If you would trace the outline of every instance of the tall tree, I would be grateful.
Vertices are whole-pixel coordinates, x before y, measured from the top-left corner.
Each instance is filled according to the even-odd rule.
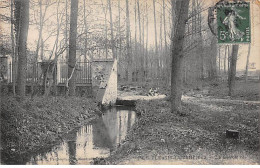
[[[237,58],[239,46],[237,45],[233,45],[232,50],[232,52],[230,64],[230,73],[228,81],[229,90],[228,95],[231,96],[234,94],[235,81],[236,69]]]
[[[108,5],[110,16],[110,24],[111,34],[111,38],[112,50],[113,58],[116,59],[117,57],[115,49],[115,43],[114,39],[113,26],[112,12],[111,5],[111,0],[108,0]]]
[[[141,29],[141,22],[140,9],[140,5],[139,0],[137,0],[137,6],[138,18],[139,32],[139,52],[138,56],[139,54],[139,59],[142,60],[142,51],[141,46],[142,42]],[[143,71],[142,65],[142,61],[139,62],[141,63],[140,70],[138,78],[140,78],[142,81],[142,76],[143,72],[142,69]]]
[[[175,24],[175,30],[171,30],[174,31],[173,35],[171,38],[172,47],[171,52],[172,62],[171,83],[171,108],[172,112],[177,112],[181,111],[181,104],[182,88],[182,84],[183,54],[183,46],[184,38],[185,28],[184,28],[186,24],[188,16],[189,4],[189,0],[176,0],[176,21],[177,23],[172,22],[172,24]],[[172,0],[172,7],[173,9],[174,0]]]
[[[166,6],[165,4],[165,0],[163,0],[163,21],[164,37],[164,52],[163,56],[164,54],[165,68],[165,78],[164,78],[167,85],[169,84],[169,78],[168,75],[169,77],[168,65],[167,67],[168,63],[168,58],[167,54],[168,52],[167,41],[166,22],[166,18],[165,14],[166,16],[165,10]]]
[[[248,80],[248,67],[250,54],[251,46],[251,44],[249,44],[248,48],[248,52],[246,64],[245,78],[245,82],[249,81]]]
[[[231,58],[230,54],[231,56],[230,51],[232,48],[233,47],[228,45],[227,48],[227,53],[228,67],[228,71],[227,69],[228,73],[228,77],[229,79],[230,71],[230,56]],[[230,48],[231,48],[231,49],[230,50]]]
[[[212,39],[211,42],[211,49],[212,53],[211,51],[209,62],[210,60],[209,76],[212,80],[213,79],[216,77],[217,73],[217,60],[216,62],[217,58],[217,40],[214,36],[210,39]]]
[[[86,62],[87,56],[87,33],[88,29],[87,24],[86,9],[86,0],[82,1],[85,2],[83,4],[83,8],[84,16],[83,14],[84,24],[84,31],[85,35],[84,44],[84,58]]]
[[[121,13],[120,0],[118,0],[118,18],[119,16],[118,25],[118,29],[119,43],[119,50],[118,61],[121,57],[122,51],[121,52],[122,48],[121,50],[122,46],[121,33],[121,22],[120,24],[121,20]]]
[[[44,11],[44,13],[42,8],[43,4],[41,0],[39,0],[38,3],[38,4],[40,8],[39,14],[40,13],[39,17],[36,22],[37,23],[39,19],[39,21],[38,25],[39,23],[38,35],[38,39],[36,48],[35,57],[33,61],[34,61],[33,64],[33,80],[34,82],[31,89],[32,97],[34,93],[34,89],[37,81],[37,67],[38,57],[40,49],[41,47],[43,51],[43,47],[44,43],[43,45],[42,33],[44,24],[45,16],[47,9],[49,6],[48,2],[46,2]],[[41,58],[43,61],[43,53],[42,51]]]
[[[142,81],[146,80],[145,79],[145,70],[144,66],[145,56],[145,44],[144,40],[145,42],[144,38],[145,36],[144,34],[145,30],[144,32],[145,27],[145,23],[144,18],[145,18],[144,13],[143,11],[142,26],[142,45],[143,49],[142,50],[141,65],[141,73]]]
[[[159,29],[160,27],[159,32],[159,47],[160,53],[158,54],[159,60],[159,65],[160,69],[159,67],[158,71],[160,78],[162,74],[163,75],[162,71],[163,63],[164,63],[163,58],[163,40],[162,33],[163,15],[162,17],[163,13],[164,12],[160,12],[160,25]],[[161,10],[163,10],[162,8]]]
[[[21,4],[20,0],[15,0],[13,1],[14,5],[14,12],[13,10],[14,16],[14,22],[15,38],[15,42],[14,46],[15,46],[14,50],[14,54],[13,67],[12,66],[13,70],[14,77],[13,80],[13,91],[15,91],[16,93],[15,86],[17,83],[17,78],[18,56],[19,37],[20,29],[20,12]]]
[[[225,46],[225,50],[224,61],[224,74],[226,74],[226,66],[227,52],[227,46]]]
[[[137,0],[135,0],[135,4],[134,8],[135,14],[135,34],[134,32],[135,36],[134,40],[135,46],[134,59],[132,60],[136,60],[137,50],[138,46],[137,48],[137,10],[136,3],[137,5]],[[135,66],[134,65],[135,70],[133,71],[135,72],[134,75],[135,73],[134,77],[134,81],[137,81],[137,74],[136,76],[137,72],[137,66],[135,65],[137,65],[136,61],[133,61]]]
[[[165,0],[163,0],[163,24],[164,28],[163,26],[164,32],[164,43],[165,51],[167,51],[167,44],[166,31],[166,20],[165,16],[166,18],[165,13],[165,8],[166,8],[165,4]]]
[[[38,35],[38,39],[36,48],[35,63],[37,63],[38,59],[38,55],[42,40],[42,34],[44,23],[45,16],[48,6],[48,4],[46,4],[44,11],[43,13],[42,7],[43,5],[41,0],[38,1],[38,2],[40,9],[39,21],[39,26]]]
[[[69,95],[71,96],[75,96],[76,84],[76,75],[75,71],[76,63],[76,46],[77,28],[78,9],[78,0],[71,0],[71,6],[70,23],[70,27],[69,46],[69,53],[68,66],[68,70],[69,88]]]
[[[203,52],[203,46],[202,31],[202,19],[201,12],[199,12],[201,9],[200,4],[199,6],[198,0],[196,0],[196,3],[197,9],[196,13],[198,13],[198,23],[199,39],[198,50],[199,52]],[[200,78],[203,79],[204,79],[204,54],[200,54]]]
[[[68,0],[65,0],[65,32],[64,30],[65,38],[65,43],[67,46],[68,40]],[[68,47],[66,50],[66,60],[68,60]]]
[[[130,40],[130,25],[129,10],[129,5],[128,0],[126,0],[126,41],[127,57],[127,66],[126,70],[127,69],[126,73],[128,82],[131,82],[132,80],[132,73],[131,58]]]
[[[156,17],[156,11],[155,0],[153,0],[153,6],[154,20],[154,25],[155,39],[155,55],[156,59],[155,57],[157,70],[156,72],[157,74],[156,73],[156,78],[157,78],[159,74],[158,75],[159,67],[159,63],[158,52],[157,37],[157,32]]]
[[[101,1],[102,3],[103,12],[105,16],[105,54],[106,52],[105,56],[106,54],[106,60],[108,56],[108,42],[107,44],[108,39],[108,35],[107,20],[107,5],[104,5],[103,1]]]
[[[20,9],[19,28],[19,35],[18,58],[18,71],[17,76],[18,74],[17,83],[17,95],[21,97],[24,97],[25,95],[26,77],[27,65],[27,51],[26,53],[27,47],[27,40],[29,24],[29,0],[22,0],[24,1],[20,1]]]
[[[16,61],[15,48],[14,33],[13,22],[11,22],[11,34],[12,50],[11,54],[12,58],[12,86],[13,94],[15,97],[16,93],[15,89],[16,81]],[[11,14],[11,21],[14,20],[14,15],[13,17],[14,10],[13,8],[14,4],[13,0],[11,0],[11,12],[10,10]]]
[[[218,46],[218,65],[219,77],[221,74],[221,46]]]
[[[146,71],[145,76],[147,79],[148,71],[148,36],[149,38],[148,33],[149,27],[149,23],[148,19],[149,21],[148,14],[148,7],[146,2],[146,44],[145,49],[146,47],[145,51],[146,49],[145,60],[145,65]]]

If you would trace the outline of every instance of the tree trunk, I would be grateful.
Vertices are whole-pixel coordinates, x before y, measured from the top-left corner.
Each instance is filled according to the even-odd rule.
[[[142,38],[141,33],[141,22],[140,9],[140,5],[139,0],[137,0],[137,3],[138,17],[139,33],[139,46],[138,44],[139,48],[139,52],[138,57],[139,55],[140,62],[141,66],[140,64],[140,69],[138,70],[140,70],[138,75],[137,78],[141,79],[137,81],[142,81],[143,68],[142,65],[142,50],[141,48],[142,40],[141,36]]]
[[[86,10],[86,0],[82,1],[85,2],[82,4],[84,4],[83,8],[84,12],[84,16],[83,14],[84,20],[84,31],[85,35],[84,44],[84,58],[86,62],[87,58],[87,25]]]
[[[227,46],[228,52],[227,51],[228,55],[226,56],[228,56],[227,60],[228,58],[228,77],[229,79],[230,71],[230,54],[231,56],[230,51],[232,48],[232,46]],[[231,49],[230,50],[230,48],[231,48]]]
[[[44,55],[44,43],[42,37],[41,39],[41,52],[40,55],[42,59]]]
[[[239,46],[237,45],[233,45],[232,50],[231,60],[230,65],[230,73],[228,83],[229,88],[229,92],[228,95],[231,96],[234,94],[235,81],[236,71],[236,66],[237,60],[238,50]]]
[[[211,55],[210,60],[210,79],[215,79],[215,78],[217,74],[217,68],[216,63],[217,63],[216,61],[217,57],[216,59],[217,55],[217,39],[214,37],[212,37],[211,46],[211,51],[213,51],[209,54]]]
[[[251,44],[249,44],[248,48],[248,52],[246,64],[245,78],[245,82],[249,81],[248,80],[248,67],[250,54],[251,46]]]
[[[108,37],[108,32],[107,28],[108,30],[107,25],[107,8],[104,8],[106,9],[102,9],[104,10],[105,18],[105,46],[106,58],[107,60],[108,54],[108,43],[107,45]]]
[[[36,48],[35,57],[33,61],[33,83],[31,89],[31,96],[33,96],[35,87],[38,81],[37,80],[38,76],[37,78],[37,66],[38,60],[40,47],[41,49],[43,45],[42,34],[42,32],[44,24],[45,15],[48,7],[47,3],[45,7],[44,14],[42,11],[42,1],[39,1],[40,11],[39,22],[38,39]],[[42,61],[43,59],[43,55],[41,55]]]
[[[11,46],[12,44],[11,48],[12,46],[11,52],[12,50],[11,54],[12,58],[12,88],[13,94],[15,97],[16,93],[15,89],[16,83],[16,61],[15,48],[14,33],[13,24],[11,21]],[[13,0],[11,0],[11,19],[12,21],[14,19],[13,14],[13,10],[14,12],[13,7],[14,3]]]
[[[226,64],[227,54],[226,56],[227,52],[227,46],[225,46],[225,50],[224,61],[224,74],[226,74]]]
[[[17,95],[21,97],[22,99],[25,95],[26,80],[27,62],[27,56],[26,52],[27,48],[27,40],[29,24],[29,0],[23,0],[22,2],[21,0],[20,17],[21,15],[19,22],[19,38],[18,57],[18,67],[17,90]]]
[[[166,27],[166,23],[165,10],[166,6],[165,5],[165,0],[163,0],[163,21],[164,37],[164,54],[165,66],[164,79],[166,83],[166,86],[168,86],[169,82],[169,78],[168,63],[168,57],[167,55],[168,51],[167,42]]]
[[[129,7],[128,0],[126,0],[126,41],[127,57],[127,66],[126,70],[127,69],[126,73],[128,82],[132,82],[132,75],[131,56],[130,41],[130,26],[129,11]]]
[[[145,76],[146,80],[148,76],[148,70],[149,72],[148,65],[148,39],[149,35],[148,37],[149,22],[148,19],[149,21],[148,15],[148,11],[147,2],[146,5],[146,34],[147,32],[146,39],[146,47],[145,62],[145,67],[146,71]]]
[[[220,51],[220,46],[218,46],[218,75],[220,76],[221,67],[219,66],[221,66],[220,63],[220,55],[221,49]]]
[[[118,32],[119,42],[119,46],[118,51],[119,49],[119,54],[117,55],[118,63],[120,64],[117,64],[118,68],[118,70],[121,70],[121,63],[120,63],[122,56],[122,47],[121,32],[121,11],[120,0],[118,0],[118,19],[119,17],[118,24]]]
[[[219,77],[221,74],[221,46],[218,46],[218,65],[219,73]]]
[[[21,1],[19,0],[14,0],[14,22],[15,36],[15,40],[14,57],[13,68],[14,72],[13,70],[14,77],[13,82],[15,83],[13,83],[13,87],[15,87],[14,85],[17,85],[17,75],[18,59],[18,51],[20,31],[20,17]]]
[[[142,45],[143,49],[142,50],[141,65],[141,69],[142,75],[141,74],[142,80],[142,82],[145,81],[145,70],[144,66],[145,56],[145,49],[144,38],[144,34],[145,30],[144,32],[145,27],[145,23],[144,19],[145,17],[143,13],[142,28]]]
[[[183,66],[182,68],[183,58],[183,47],[184,39],[185,27],[188,16],[189,2],[189,0],[177,0],[176,4],[177,6],[177,12],[176,10],[177,15],[177,19],[176,30],[171,30],[175,32],[173,37],[171,37],[172,47],[171,51],[172,61],[171,84],[171,111],[174,112],[178,112],[182,110],[181,106],[182,86],[182,74]],[[173,9],[173,1],[175,0],[172,0],[172,7]]]
[[[115,50],[115,44],[113,30],[113,22],[112,15],[111,2],[112,1],[108,0],[108,5],[110,16],[110,23],[111,35],[111,39],[112,49],[113,59],[117,59],[117,56]]]
[[[163,41],[162,36],[162,22],[163,18],[162,13],[161,11],[160,18],[160,23],[159,38],[159,47],[160,53],[158,54],[159,60],[159,71],[158,69],[159,74],[159,78],[161,78],[158,80],[163,80],[162,75],[163,75],[162,71],[163,63],[163,56],[162,41]],[[159,82],[158,83],[159,85]]]
[[[158,74],[159,69],[159,65],[158,50],[157,37],[157,33],[156,18],[156,13],[155,0],[153,0],[153,5],[154,19],[154,24],[155,38],[155,55],[156,69],[157,69],[156,74],[156,78],[160,77],[159,76],[159,72]]]
[[[203,49],[203,45],[202,30],[201,31],[202,27],[202,19],[200,11],[199,13],[200,9],[200,5],[198,1],[199,0],[196,0],[196,13],[198,13],[198,23],[199,39],[199,45],[198,50],[200,53],[199,52],[200,56],[200,75],[199,75],[201,80],[205,79],[204,78],[204,58]]]
[[[135,12],[135,46],[134,59],[133,60],[135,59],[136,60],[137,52],[137,47],[138,49],[137,44],[137,13],[136,4],[137,4],[136,0],[135,1],[135,8],[134,6]],[[136,62],[137,61],[133,61],[134,63],[135,68],[134,66],[135,70],[134,68],[134,80],[136,83],[137,79],[137,74],[136,76],[137,72],[137,69]]]
[[[72,77],[71,78],[69,81],[69,95],[71,96],[75,96],[76,84],[76,74],[75,70],[76,62],[76,44],[77,30],[77,26],[78,8],[78,0],[71,0],[71,5],[70,24],[70,29],[69,46],[69,50],[68,69],[68,78]]]
[[[65,37],[65,42],[67,46],[68,38],[68,0],[65,0],[65,14],[66,12],[65,17],[65,33],[64,31]],[[68,49],[66,49],[66,60],[68,60]]]

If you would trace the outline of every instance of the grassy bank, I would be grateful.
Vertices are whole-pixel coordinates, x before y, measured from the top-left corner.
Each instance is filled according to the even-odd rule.
[[[213,80],[206,80],[202,81],[198,81],[197,83],[188,84],[184,84],[183,89],[184,94],[191,95],[195,95],[197,94],[205,96],[212,96],[216,98],[227,98],[228,96],[228,86],[227,81]],[[242,80],[236,80],[234,90],[234,94],[229,98],[234,99],[240,100],[255,101],[260,101],[260,81],[250,81],[246,82]],[[151,83],[132,83],[128,84],[123,82],[118,85],[133,87],[139,86],[140,88],[137,89],[137,94],[143,95],[147,95],[149,92],[150,88],[159,88],[158,90],[160,94],[164,94],[168,95],[172,91],[170,90],[170,86],[165,86],[165,84],[155,85],[157,84]]]
[[[236,83],[234,89],[234,96],[233,94],[231,98],[234,99],[244,100],[253,101],[260,101],[260,82],[258,81],[248,81],[247,83],[244,81],[240,80],[236,80]],[[210,82],[212,83],[207,83],[206,86],[208,86],[210,91],[209,90],[209,95],[212,96],[222,98],[224,98],[228,96],[228,87],[227,82],[214,82],[216,83]]]
[[[33,99],[27,98],[21,102],[16,101],[13,97],[6,97],[1,103],[1,116],[0,120],[1,124],[1,162],[9,163],[13,163],[13,158],[17,163],[25,164],[25,160],[29,158],[25,157],[30,153],[44,149],[48,149],[56,143],[60,142],[65,134],[73,129],[80,126],[85,122],[94,117],[100,112],[95,103],[91,99],[80,97],[49,97],[45,98],[41,97],[36,97]],[[17,161],[18,157],[22,160]]]
[[[183,104],[183,114],[174,114],[170,113],[170,109],[169,102],[165,101],[153,101],[149,102],[141,102],[137,104],[137,111],[140,115],[139,119],[134,125],[132,129],[129,133],[125,142],[120,149],[115,152],[107,161],[111,164],[255,164],[259,155],[259,132],[258,127],[259,111],[259,107],[255,105],[240,104],[235,105],[227,103],[217,103],[202,107],[195,104]],[[229,139],[225,137],[225,133],[226,129],[239,130],[239,139]]]

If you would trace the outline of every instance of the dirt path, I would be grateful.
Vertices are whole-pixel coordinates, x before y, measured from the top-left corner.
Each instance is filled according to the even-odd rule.
[[[258,164],[256,154],[259,148],[258,125],[259,108],[260,101],[248,101],[216,98],[197,94],[182,96],[183,106],[183,115],[178,115],[170,110],[171,106],[165,95],[153,96],[149,96],[141,95],[134,91],[120,93],[119,98],[136,102],[137,111],[141,114],[138,121],[129,132],[125,144],[108,159],[108,162],[112,164]],[[226,138],[226,129],[239,131],[239,140]],[[153,156],[169,156],[170,159],[161,158],[154,159]],[[194,159],[190,160],[186,158],[188,156],[198,157],[201,159]],[[141,102],[137,100],[158,100],[156,101],[145,101]],[[171,157],[176,158],[178,159],[171,159]]]
[[[186,103],[212,103],[222,103],[241,104],[260,104],[260,101],[246,101],[242,100],[226,99],[215,98],[211,96],[194,95],[194,96],[183,95],[182,97],[182,101]],[[118,91],[118,100],[127,100],[132,101],[145,100],[149,101],[150,100],[157,100],[166,98],[166,95],[160,94],[161,95],[152,96],[138,95],[138,92],[135,91],[127,92]]]
[[[240,104],[244,103],[245,104],[260,104],[260,101],[246,101],[242,100],[226,99],[222,99],[211,97],[195,97],[183,95],[182,98],[183,101],[186,102],[214,102],[225,103]]]
[[[135,91],[127,92],[118,91],[118,100],[127,100],[131,101],[144,100],[155,100],[162,99],[166,98],[166,95],[160,95],[152,96],[138,95],[138,92]]]

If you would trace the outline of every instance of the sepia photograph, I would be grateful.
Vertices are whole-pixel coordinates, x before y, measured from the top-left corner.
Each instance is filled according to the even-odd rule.
[[[0,0],[0,151],[0,165],[114,165],[260,165],[260,6],[260,0]]]

